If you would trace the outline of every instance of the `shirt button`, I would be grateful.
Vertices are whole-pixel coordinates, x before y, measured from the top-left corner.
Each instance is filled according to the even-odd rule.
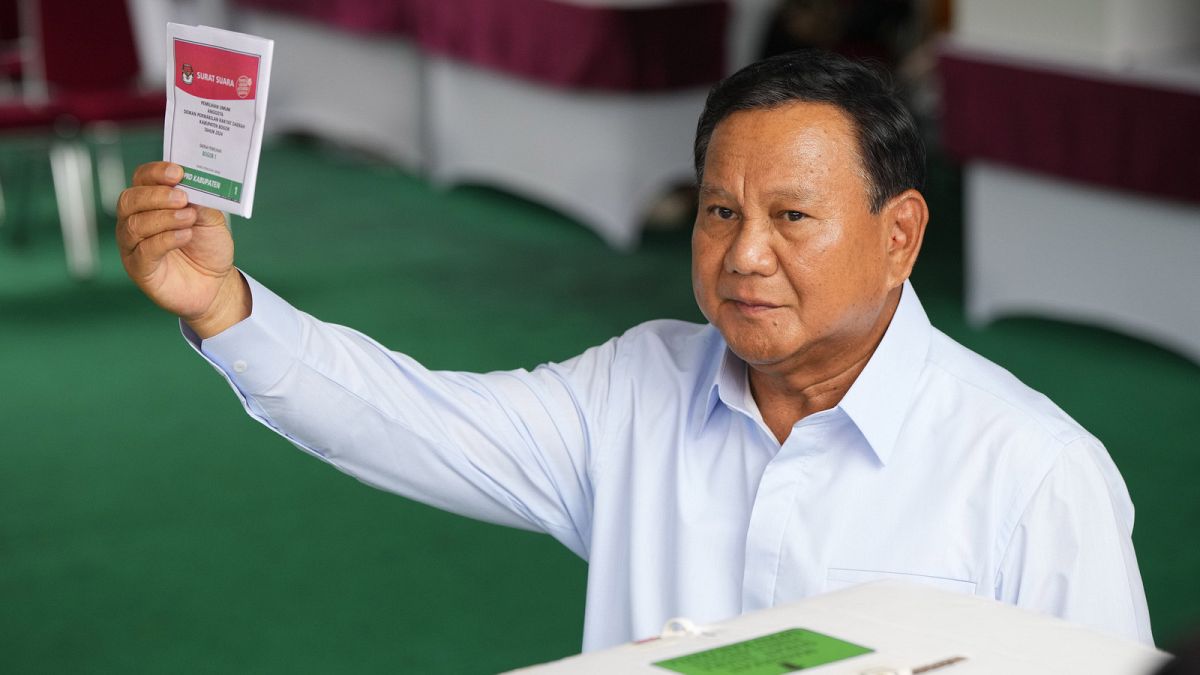
[[[233,368],[234,372],[239,374],[244,373],[247,369],[247,365],[245,361],[241,360],[238,360],[233,363]]]

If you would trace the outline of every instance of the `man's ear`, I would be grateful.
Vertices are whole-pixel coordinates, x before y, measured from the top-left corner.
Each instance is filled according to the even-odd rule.
[[[921,247],[929,215],[928,207],[922,194],[914,189],[909,189],[887,201],[880,214],[888,233],[887,250],[889,265],[889,287],[895,288],[909,278]]]

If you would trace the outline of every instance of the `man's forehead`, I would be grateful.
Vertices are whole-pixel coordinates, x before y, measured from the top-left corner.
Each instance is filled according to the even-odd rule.
[[[834,131],[844,131],[853,132],[854,125],[850,114],[836,104],[816,101],[801,101],[797,100],[772,105],[733,111],[724,117],[713,130],[717,131],[733,122],[742,122],[753,120],[763,123],[785,124],[794,129],[819,128]]]
[[[840,172],[844,168],[865,179],[855,127],[848,114],[834,104],[815,102],[792,102],[777,106],[740,111],[730,114],[717,125],[706,153],[701,191],[713,196],[716,189],[730,189],[726,182],[740,173],[740,169],[756,165],[781,181],[779,185],[770,185],[770,191],[785,196],[802,196],[795,192],[804,189],[803,180],[798,180],[802,175],[812,178],[814,173]],[[722,176],[726,169],[733,173],[729,176]]]
[[[809,159],[827,158],[828,153],[846,154],[850,156],[837,158],[858,160],[858,142],[856,130],[848,114],[832,104],[797,102],[773,107],[738,111],[724,118],[715,128],[708,146],[706,160],[721,160],[740,157],[766,159],[766,155],[782,152],[799,151],[812,155]]]

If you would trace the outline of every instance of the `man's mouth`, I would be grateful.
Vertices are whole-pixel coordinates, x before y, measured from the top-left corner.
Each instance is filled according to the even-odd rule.
[[[749,314],[756,314],[765,312],[779,307],[780,306],[761,299],[746,297],[735,297],[727,299],[740,311]]]

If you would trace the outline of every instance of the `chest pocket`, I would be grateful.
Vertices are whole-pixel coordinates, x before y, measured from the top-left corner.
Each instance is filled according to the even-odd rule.
[[[918,574],[870,570],[863,570],[840,568],[828,568],[824,590],[828,592],[845,588],[870,581],[895,580],[921,584],[949,591],[970,595],[975,593],[976,585],[974,581]]]

